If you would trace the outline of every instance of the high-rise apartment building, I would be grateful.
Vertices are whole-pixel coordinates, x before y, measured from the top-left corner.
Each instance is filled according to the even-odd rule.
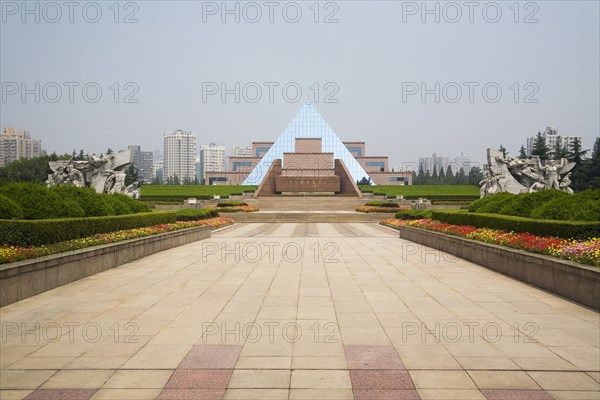
[[[153,161],[154,157],[152,152],[145,151],[141,151],[141,147],[136,145],[131,145],[127,147],[133,154],[133,164],[137,171],[138,175],[138,179],[142,182],[150,182],[154,179],[155,173],[154,175]]]
[[[544,132],[541,133],[541,136],[546,139],[546,144],[550,149],[554,149],[556,145],[559,140],[562,148],[569,150],[576,139],[580,139],[579,140],[581,144],[582,136],[577,136],[559,135],[557,126],[547,126]],[[531,156],[537,134],[536,136],[528,137],[527,140],[527,155]]]
[[[177,177],[182,184],[184,180],[192,182],[195,178],[196,137],[194,133],[181,130],[175,130],[177,131],[164,133],[164,151],[163,155],[164,169],[163,173],[165,180]]]
[[[200,170],[201,176],[198,177],[206,182],[206,172],[224,171],[226,170],[225,147],[223,146],[218,146],[214,143],[211,143],[207,145],[201,145],[200,150]]]
[[[419,169],[423,169],[424,173],[429,173],[429,175],[433,175],[435,169],[435,171],[438,176],[442,168],[445,172],[449,164],[449,158],[433,153],[431,157],[419,158]]]
[[[471,168],[471,159],[462,152],[461,154],[450,162],[449,164],[454,175],[458,174],[461,168],[464,170],[465,175],[469,175]]]
[[[5,127],[0,137],[0,166],[4,167],[13,161],[23,158],[30,158],[42,156],[41,140],[31,138],[30,131],[20,130],[16,130],[11,127]]]

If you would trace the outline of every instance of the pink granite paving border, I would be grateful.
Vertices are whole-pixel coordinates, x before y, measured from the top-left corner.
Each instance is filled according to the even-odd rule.
[[[89,400],[99,389],[37,389],[24,398],[24,400]]]
[[[196,345],[187,354],[175,370],[164,388],[159,395],[158,400],[190,400],[194,399],[217,400],[222,400],[224,396],[238,358],[243,346],[235,345]]]
[[[420,400],[411,377],[396,351],[392,346],[370,345],[344,345],[347,363],[350,370],[350,378],[355,400]]]

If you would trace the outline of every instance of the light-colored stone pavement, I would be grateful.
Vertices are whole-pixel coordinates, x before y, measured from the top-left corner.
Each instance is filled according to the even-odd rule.
[[[72,389],[68,398],[116,399],[195,398],[253,399],[337,399],[370,398],[473,399],[518,398],[600,399],[600,318],[596,312],[452,256],[399,239],[397,233],[374,224],[289,224],[239,224],[214,233],[213,238],[165,251],[73,283],[0,309],[2,326],[0,348],[0,399],[59,398],[59,390]]]

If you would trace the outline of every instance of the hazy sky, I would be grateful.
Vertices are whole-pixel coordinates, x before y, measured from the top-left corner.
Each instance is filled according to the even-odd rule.
[[[585,148],[590,148],[599,132],[600,18],[599,1],[473,2],[428,2],[424,11],[422,2],[381,1],[289,2],[228,2],[225,11],[222,2],[181,1],[89,2],[55,3],[2,1],[0,71],[2,86],[0,125],[29,130],[49,152],[70,152],[74,149],[99,152],[138,143],[145,150],[162,149],[162,132],[180,129],[195,131],[199,144],[214,142],[226,146],[249,145],[252,140],[275,140],[305,101],[311,100],[342,140],[366,140],[368,155],[390,155],[390,166],[413,162],[434,152],[454,157],[463,151],[475,161],[484,161],[486,148],[504,145],[513,155],[529,136],[549,125],[557,125],[561,134],[582,135]],[[229,90],[222,99],[222,89]]]

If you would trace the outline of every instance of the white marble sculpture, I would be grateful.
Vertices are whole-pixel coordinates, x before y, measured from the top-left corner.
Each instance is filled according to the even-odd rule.
[[[570,172],[575,164],[570,162],[563,158],[559,160],[547,160],[544,164],[536,155],[526,159],[520,159],[503,156],[502,152],[488,148],[487,157],[488,164],[483,169],[484,178],[480,183],[480,197],[502,192],[507,192],[515,194],[541,191],[539,190],[554,189],[570,193],[574,193],[570,187]]]
[[[115,154],[111,154],[101,157],[97,157],[94,153],[89,153],[86,160],[65,160],[49,162],[49,166],[53,173],[48,175],[47,185],[52,186],[69,185],[79,187],[92,187],[98,193],[116,193],[125,194],[133,198],[139,198],[140,193],[138,182],[128,186],[125,185],[125,169],[129,167],[133,161],[133,154],[129,149]]]

